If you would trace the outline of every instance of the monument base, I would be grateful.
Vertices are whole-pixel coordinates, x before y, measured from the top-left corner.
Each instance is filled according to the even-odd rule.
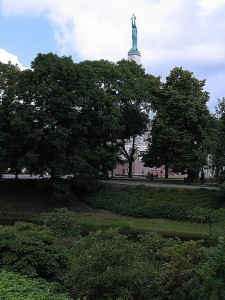
[[[134,61],[138,64],[141,64],[141,59],[140,55],[134,54],[129,55],[128,53],[128,61]]]

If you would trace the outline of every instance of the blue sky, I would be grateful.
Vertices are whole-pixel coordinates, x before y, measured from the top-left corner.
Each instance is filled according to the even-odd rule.
[[[176,66],[193,72],[198,79],[206,79],[205,91],[210,92],[209,108],[213,113],[217,98],[221,99],[225,94],[225,0],[101,0],[0,0],[0,61],[5,62],[9,60],[23,67],[29,67],[32,60],[40,53],[52,52],[61,55],[71,55],[76,63],[83,60],[107,59],[114,62],[127,57],[127,53],[131,47],[131,17],[134,12],[137,18],[138,36],[138,48],[141,53],[142,64],[148,73],[162,77],[163,82],[169,74],[171,69]]]
[[[59,47],[55,41],[53,33],[53,29],[49,21],[45,16],[33,17],[14,16],[2,17],[1,15],[0,22],[0,47],[6,50],[10,53],[15,54],[19,59],[23,66],[30,66],[31,61],[37,56],[37,53],[45,53],[52,52],[56,53],[60,51]]]

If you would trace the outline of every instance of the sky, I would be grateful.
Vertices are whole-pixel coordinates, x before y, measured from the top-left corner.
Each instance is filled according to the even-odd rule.
[[[217,100],[225,97],[225,0],[0,0],[0,61],[4,63],[10,61],[19,65],[21,69],[29,67],[31,63],[39,53],[55,53],[60,56],[72,56],[75,63],[85,60],[95,60],[104,59],[114,62],[127,58],[127,54],[132,45],[131,17],[135,13],[138,33],[138,49],[141,53],[141,62],[147,73],[157,76],[161,76],[163,83],[174,67],[181,67],[185,70],[191,71],[195,77],[201,80],[206,79],[205,90],[211,94],[208,106],[211,112],[215,111]]]

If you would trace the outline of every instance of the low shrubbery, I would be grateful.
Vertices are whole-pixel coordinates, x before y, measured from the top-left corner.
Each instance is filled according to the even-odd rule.
[[[63,274],[68,268],[69,262],[65,247],[62,246],[49,230],[41,226],[24,223],[18,223],[14,226],[0,227],[0,266],[8,271],[17,272],[30,277],[39,277],[48,280],[52,280],[60,282],[62,281]]]
[[[188,199],[186,191],[173,189],[156,188],[152,188],[141,186],[136,187],[126,187],[123,189],[102,190],[87,198],[88,202],[95,207],[107,209],[122,215],[128,215],[134,217],[165,218],[179,220],[190,220],[196,222],[207,222],[207,220],[211,218],[212,212],[216,207],[217,209],[223,200],[218,197],[217,192],[213,191],[207,191],[207,193],[202,190],[196,192],[196,196],[192,190],[189,196],[193,197]],[[201,198],[206,197],[204,201]],[[201,201],[197,198],[200,197]]]
[[[164,238],[153,232],[138,236],[140,238],[134,241],[119,233],[117,229],[110,229],[103,231],[92,232],[83,237],[72,234],[69,226],[65,227],[61,217],[67,215],[72,219],[73,214],[63,209],[50,213],[50,218],[54,218],[57,230],[54,235],[47,227],[23,223],[10,227],[0,227],[0,234],[0,299],[22,300],[26,299],[61,300],[69,298],[61,293],[68,293],[72,299],[85,299],[89,300],[102,299],[115,300],[121,299],[125,300],[148,299],[162,300],[175,299],[223,299],[225,288],[224,279],[224,257],[225,239],[220,237],[218,245],[212,244],[206,247],[204,240],[192,241],[182,241],[176,238]],[[67,238],[72,243],[62,243],[63,238]],[[62,224],[63,231],[59,230]]]
[[[187,209],[182,205],[177,204],[172,202],[161,201],[157,202],[151,202],[146,200],[144,201],[139,201],[132,195],[127,192],[121,192],[117,193],[109,192],[100,192],[94,196],[89,197],[88,201],[95,207],[107,209],[119,214],[125,215],[129,215],[135,217],[163,218],[179,219],[182,220],[187,219],[188,213]]]
[[[5,271],[0,271],[0,299],[3,300],[61,300],[70,300],[71,298],[65,295],[59,293],[57,286],[40,279],[32,279],[18,274]]]
[[[224,264],[225,238],[221,237],[218,244],[211,238],[206,244],[204,240],[192,241],[182,241],[177,238],[165,238],[153,232],[141,235],[134,240],[119,233],[119,229],[108,229],[89,233],[85,236],[80,236],[80,230],[77,226],[76,215],[64,207],[42,215],[44,222],[44,226],[24,223],[18,223],[13,226],[0,227],[0,300],[13,299],[42,300],[63,300],[70,299],[65,295],[59,293],[68,293],[72,299],[99,300],[103,299],[114,300],[150,299],[161,300],[224,299],[225,289],[224,277],[225,271]],[[202,206],[198,199],[189,199],[187,206],[181,192],[179,196],[181,200],[177,203],[174,191],[168,192],[168,199],[161,189],[155,190],[143,188],[119,188],[118,190],[100,191],[87,199],[96,207],[106,208],[119,213],[132,215],[140,217],[163,217],[175,219],[188,219],[196,222],[211,223],[224,218],[224,209],[217,209],[216,194],[212,194]]]
[[[48,213],[44,213],[42,214],[44,223],[52,232],[55,235],[60,238],[76,237],[80,237],[80,233],[81,229],[80,228],[77,224],[76,217],[75,219],[74,213],[65,208],[58,209],[57,207],[53,212]]]
[[[187,209],[191,209],[195,207],[212,208],[216,209],[220,207],[225,201],[225,193],[221,193],[220,191],[214,190],[209,190],[198,188],[200,189],[182,189],[174,188],[154,187],[150,187],[142,185],[131,187],[133,186],[127,186],[122,189],[126,191],[130,194],[133,195],[135,199],[139,201],[143,201],[145,200],[149,201],[153,203],[161,201],[171,202],[176,203],[180,205],[184,205]],[[116,192],[115,188],[108,185],[106,190],[110,190]]]
[[[138,244],[128,240],[125,236],[118,233],[118,230],[112,229],[105,231],[99,231],[91,233],[80,241],[74,249],[74,259],[66,280],[66,286],[71,291],[73,296],[78,295],[82,298],[87,296],[87,299],[137,299],[140,297],[143,299],[153,299],[163,291],[163,283],[160,277],[160,274],[153,260],[145,261],[141,260],[139,254],[140,249]]]

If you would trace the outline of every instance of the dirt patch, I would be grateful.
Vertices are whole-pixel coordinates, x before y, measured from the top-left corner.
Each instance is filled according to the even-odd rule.
[[[22,219],[32,217],[40,214],[44,212],[48,212],[60,207],[67,206],[65,205],[57,205],[49,200],[49,195],[43,192],[40,188],[38,183],[34,180],[20,181],[10,180],[0,181],[0,218],[7,218],[5,217]],[[73,205],[68,208],[76,212],[85,213],[98,213],[102,211],[89,205],[88,205],[78,201],[74,201]]]

